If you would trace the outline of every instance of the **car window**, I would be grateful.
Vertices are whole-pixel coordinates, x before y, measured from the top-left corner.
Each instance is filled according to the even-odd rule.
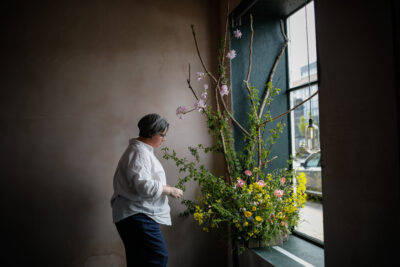
[[[305,162],[305,168],[318,167],[320,166],[320,152],[313,154],[310,156],[309,157]]]

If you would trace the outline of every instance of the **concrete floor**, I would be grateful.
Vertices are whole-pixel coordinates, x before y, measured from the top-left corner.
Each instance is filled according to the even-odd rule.
[[[300,212],[300,221],[296,229],[296,230],[323,241],[323,217],[322,204],[314,202],[307,201],[304,208]]]

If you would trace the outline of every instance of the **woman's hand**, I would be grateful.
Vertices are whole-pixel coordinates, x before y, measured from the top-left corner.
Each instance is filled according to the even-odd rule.
[[[163,194],[171,196],[175,198],[181,198],[183,196],[183,192],[182,190],[175,187],[169,186],[170,185],[165,185],[163,188]]]

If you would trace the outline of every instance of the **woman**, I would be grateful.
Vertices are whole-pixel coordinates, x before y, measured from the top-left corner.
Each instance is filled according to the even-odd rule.
[[[166,179],[164,170],[161,164],[154,154],[153,150],[161,145],[166,139],[165,137],[169,126],[168,122],[157,114],[148,114],[141,119],[138,124],[139,130],[139,137],[131,139],[117,166],[113,181],[114,193],[111,200],[113,220],[124,244],[125,248],[127,263],[127,267],[136,266],[167,266],[168,254],[164,240],[158,224],[171,225],[170,210],[167,196],[178,198],[182,197],[183,192],[179,189],[166,184]]]

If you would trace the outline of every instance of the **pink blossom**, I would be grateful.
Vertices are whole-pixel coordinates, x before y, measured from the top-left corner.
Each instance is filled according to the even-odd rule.
[[[200,112],[206,107],[205,100],[203,99],[199,99],[195,104],[194,106],[196,110],[198,110]]]
[[[205,77],[205,73],[201,72],[197,72],[196,74],[196,78],[198,82],[199,81]]]
[[[260,180],[257,182],[259,186],[263,187],[266,186],[265,182],[262,180]]]
[[[235,30],[237,31],[233,31],[235,37],[238,39],[242,37],[242,34],[240,30],[238,29]]]
[[[278,190],[278,189],[274,191],[274,195],[279,198],[281,198],[283,196],[284,192],[283,190]]]
[[[249,170],[245,170],[244,173],[246,176],[251,176],[252,174],[253,173]]]
[[[237,183],[237,187],[243,187],[245,184],[244,180],[240,179],[238,179]]]
[[[226,57],[232,60],[233,59],[236,57],[236,51],[234,50],[230,50],[227,54],[227,56]]]
[[[201,95],[201,99],[206,100],[207,98],[207,92],[203,92]]]
[[[207,90],[209,86],[208,85],[207,83],[203,85],[204,89]]]
[[[184,106],[178,106],[176,110],[176,115],[180,118],[178,119],[182,119],[182,115],[183,115],[187,112],[187,108]]]
[[[271,213],[270,217],[273,218],[274,218],[274,213]]]
[[[220,92],[221,96],[228,95],[229,93],[228,86],[224,84],[224,85],[221,86],[221,88]]]
[[[286,181],[285,177],[282,177],[281,180],[280,180],[282,185],[285,184]]]

